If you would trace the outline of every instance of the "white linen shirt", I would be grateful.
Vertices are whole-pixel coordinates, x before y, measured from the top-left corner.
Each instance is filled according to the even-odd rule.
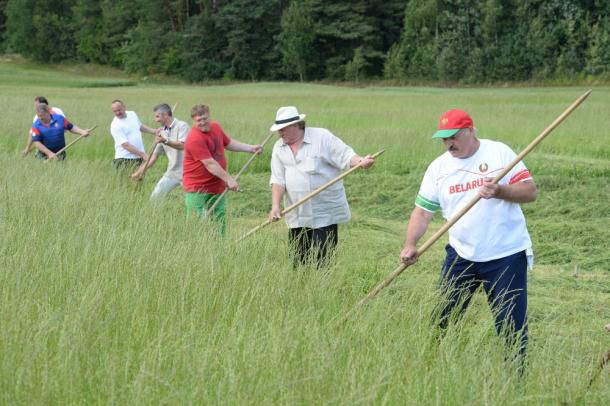
[[[272,155],[270,184],[277,184],[285,188],[284,199],[284,207],[288,207],[329,181],[340,175],[343,170],[349,169],[351,159],[355,154],[354,150],[326,129],[306,127],[303,141],[295,156],[289,145],[285,144],[281,138],[274,145]],[[314,229],[349,221],[351,217],[343,183],[339,181],[321,193],[285,215],[285,220],[289,228],[305,227]]]
[[[184,151],[172,147],[164,144],[158,144],[154,152],[156,155],[166,155],[168,159],[168,166],[164,176],[167,176],[179,182],[182,180],[183,168],[183,161]],[[174,118],[170,126],[163,129],[162,134],[164,136],[171,141],[185,143],[190,127],[187,123]]]
[[[130,159],[136,159],[140,158],[139,156],[134,154],[127,150],[121,145],[126,142],[127,142],[139,150],[144,152],[144,146],[140,129],[142,124],[135,112],[131,111],[126,111],[126,117],[121,119],[115,116],[111,124],[111,133],[115,143],[115,159],[121,158]]]

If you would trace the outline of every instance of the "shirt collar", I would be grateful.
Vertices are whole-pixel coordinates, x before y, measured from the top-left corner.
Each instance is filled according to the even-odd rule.
[[[176,121],[175,117],[174,119],[170,125],[168,126],[164,126],[164,129],[168,131],[172,129]]]

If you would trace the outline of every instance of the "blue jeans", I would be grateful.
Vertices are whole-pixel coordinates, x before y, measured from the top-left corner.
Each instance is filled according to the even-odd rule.
[[[498,333],[506,339],[508,346],[517,345],[520,354],[524,356],[528,338],[527,315],[527,260],[525,250],[500,259],[484,262],[474,262],[461,258],[451,246],[446,245],[446,256],[441,275],[440,287],[447,300],[440,309],[440,327],[444,329],[447,325],[449,317],[454,310],[461,316],[467,308],[476,289],[482,284],[486,292],[488,302],[495,316],[495,326]]]

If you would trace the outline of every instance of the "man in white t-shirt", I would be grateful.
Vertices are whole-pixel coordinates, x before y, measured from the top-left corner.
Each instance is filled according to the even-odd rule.
[[[277,112],[275,121],[270,131],[279,133],[280,138],[273,147],[271,165],[272,207],[268,218],[273,221],[281,217],[280,203],[283,197],[286,208],[338,176],[344,171],[360,163],[362,168],[368,168],[374,164],[374,158],[369,155],[361,157],[350,147],[326,129],[306,127],[303,114],[299,114],[295,106],[280,107]],[[310,256],[315,253],[314,261],[318,267],[325,265],[335,249],[338,239],[338,223],[350,221],[350,213],[343,182],[339,181],[307,202],[287,214],[285,218],[289,229],[289,239],[294,267],[307,264],[311,260]]]
[[[115,158],[113,162],[114,169],[129,168],[135,168],[142,164],[148,157],[144,150],[141,131],[155,135],[161,131],[149,127],[141,123],[136,113],[132,111],[127,111],[124,103],[120,100],[114,100],[112,103],[112,111],[115,116],[111,124],[111,132],[115,145]]]
[[[49,113],[53,115],[53,114],[62,116],[66,117],[64,113],[61,109],[57,107],[53,107],[49,106],[48,100],[43,96],[38,96],[34,98],[34,105],[35,111],[38,107],[38,105],[43,104],[48,106]],[[27,156],[31,150],[33,145],[32,136],[31,130],[28,134],[28,138],[26,146],[22,152],[23,156]],[[32,123],[34,124],[38,117],[35,113]]]
[[[153,154],[147,164],[142,164],[138,170],[131,175],[134,180],[141,180],[143,173],[150,167],[154,165],[160,155],[165,155],[168,159],[168,165],[167,170],[156,185],[151,195],[151,199],[162,198],[168,195],[171,191],[182,183],[184,146],[190,126],[185,122],[173,117],[173,112],[168,104],[159,104],[153,110],[156,122],[162,125],[161,133],[156,136],[157,145],[154,150]]]
[[[431,163],[425,174],[407,227],[405,244],[400,254],[400,260],[408,266],[416,262],[418,254],[416,244],[425,233],[435,212],[440,209],[443,217],[449,220],[478,194],[482,199],[463,216],[449,231],[449,243],[446,247],[446,256],[441,275],[441,286],[448,299],[440,311],[440,324],[442,328],[446,327],[449,316],[456,306],[461,306],[456,310],[460,315],[464,312],[475,290],[482,282],[494,312],[497,332],[506,338],[509,344],[518,346],[520,354],[524,355],[527,342],[527,288],[526,277],[527,267],[532,258],[531,243],[524,217],[519,204],[535,201],[537,194],[537,188],[527,168],[521,161],[502,179],[496,184],[492,183],[493,178],[513,161],[517,155],[503,143],[477,138],[472,118],[463,110],[451,110],[441,115],[438,130],[432,137],[441,139],[447,151]]]

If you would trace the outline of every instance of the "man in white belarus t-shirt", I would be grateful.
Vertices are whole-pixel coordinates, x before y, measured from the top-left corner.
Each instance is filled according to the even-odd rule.
[[[408,266],[417,261],[416,244],[426,231],[435,212],[440,209],[444,219],[450,219],[478,194],[482,199],[467,212],[449,231],[449,243],[446,247],[446,255],[441,274],[441,287],[449,300],[442,306],[440,314],[440,327],[445,328],[451,312],[458,305],[457,314],[463,313],[477,287],[482,283],[487,293],[488,301],[494,312],[498,334],[504,335],[510,345],[516,345],[523,356],[527,342],[527,290],[526,275],[528,263],[532,263],[532,245],[520,204],[535,201],[537,193],[537,188],[527,168],[521,161],[497,184],[492,183],[493,178],[515,159],[516,154],[503,143],[477,138],[472,118],[463,110],[451,110],[441,115],[438,130],[432,137],[441,139],[447,151],[431,163],[424,176],[407,228],[405,244],[399,259]]]

